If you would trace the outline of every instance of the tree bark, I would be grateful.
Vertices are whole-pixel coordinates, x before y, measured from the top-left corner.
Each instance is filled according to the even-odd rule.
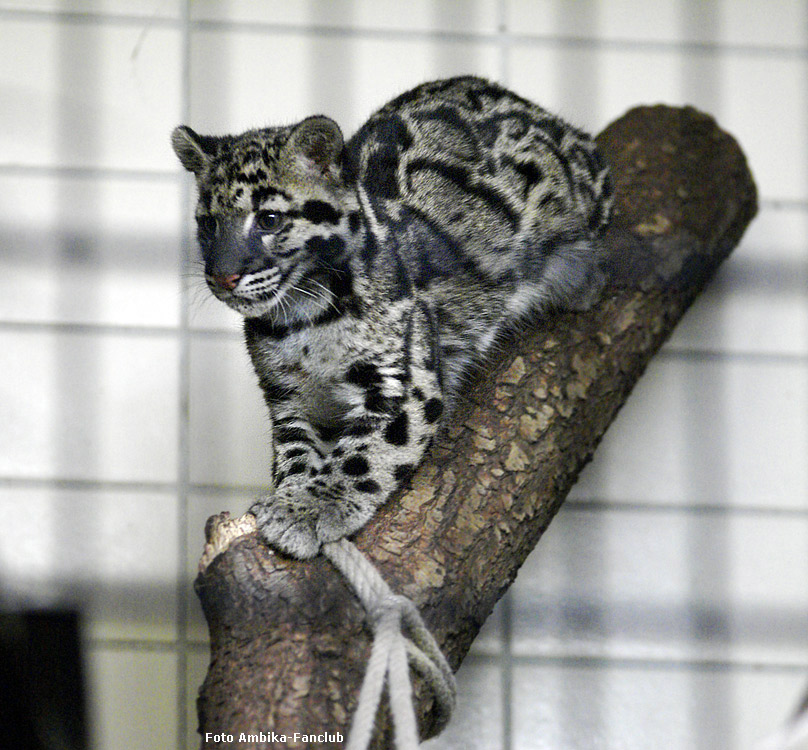
[[[413,600],[456,670],[484,621],[544,531],[641,373],[696,295],[737,242],[756,211],[756,189],[741,149],[711,118],[691,108],[655,107],[636,108],[605,129],[597,139],[613,174],[616,192],[616,215],[607,236],[611,281],[601,302],[589,312],[562,314],[530,324],[506,341],[495,361],[485,364],[450,426],[443,432],[407,488],[386,505],[354,539],[395,591]],[[303,563],[282,558],[263,545],[248,515],[233,521],[224,513],[208,520],[206,548],[195,585],[210,627],[211,663],[198,702],[202,748],[342,747],[339,741],[295,741],[294,735],[347,734],[371,644],[362,609],[341,578],[323,557]],[[434,706],[426,689],[416,680],[415,692],[422,739],[432,735]],[[376,745],[387,747],[390,731],[384,709],[378,719]],[[256,741],[237,743],[240,732],[265,734]],[[233,740],[205,738],[205,733],[233,735]]]

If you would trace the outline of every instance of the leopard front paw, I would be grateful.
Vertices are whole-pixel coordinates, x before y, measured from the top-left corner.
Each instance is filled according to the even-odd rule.
[[[271,497],[258,500],[250,509],[256,519],[256,523],[262,535],[270,546],[297,559],[308,559],[317,555],[323,542],[318,536],[316,528],[316,516],[309,510],[282,498]]]
[[[306,559],[316,556],[324,543],[336,541],[357,530],[370,515],[362,513],[361,518],[355,513],[356,503],[339,502],[320,499],[301,497],[299,492],[287,492],[281,487],[272,497],[259,499],[250,510],[256,518],[256,523],[262,535],[271,546],[298,559]],[[345,513],[353,509],[354,513]]]

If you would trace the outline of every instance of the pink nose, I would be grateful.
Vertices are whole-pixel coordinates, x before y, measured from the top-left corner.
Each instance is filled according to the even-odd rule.
[[[216,285],[229,290],[233,290],[237,285],[241,277],[238,273],[226,276],[214,276],[213,280]]]

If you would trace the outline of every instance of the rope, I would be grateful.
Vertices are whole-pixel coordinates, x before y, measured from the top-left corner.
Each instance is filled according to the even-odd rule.
[[[425,679],[433,692],[438,710],[437,720],[440,732],[446,725],[454,708],[456,689],[454,676],[447,662],[412,601],[393,592],[369,560],[347,538],[323,545],[323,553],[349,582],[367,612],[374,634],[372,649],[349,734],[346,750],[364,750],[369,746],[383,689],[386,682],[394,728],[396,747],[400,750],[417,750],[419,742],[409,671],[410,664]],[[405,638],[404,629],[410,634]]]

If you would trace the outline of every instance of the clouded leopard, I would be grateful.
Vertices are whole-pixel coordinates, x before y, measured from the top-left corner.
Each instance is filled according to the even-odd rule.
[[[315,555],[323,543],[356,532],[418,464],[441,421],[450,412],[469,366],[488,350],[502,328],[528,313],[556,308],[585,308],[595,300],[604,283],[599,264],[599,237],[609,219],[612,199],[608,173],[590,137],[551,113],[492,82],[470,76],[425,83],[384,104],[346,143],[336,121],[317,115],[290,126],[261,128],[223,137],[201,136],[184,125],[173,130],[172,145],[183,166],[195,175],[198,189],[197,232],[208,284],[213,294],[243,316],[246,343],[272,417],[275,451],[274,492],[251,507],[264,537],[273,546],[301,559]]]

